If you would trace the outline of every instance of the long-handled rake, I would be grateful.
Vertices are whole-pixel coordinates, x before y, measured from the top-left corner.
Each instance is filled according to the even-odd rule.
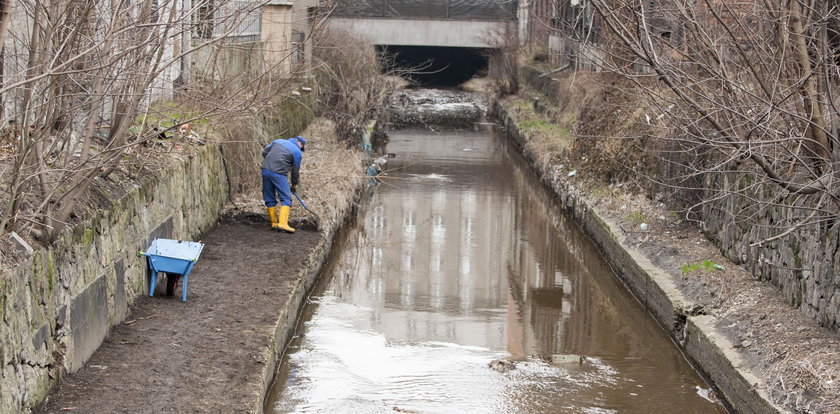
[[[316,213],[312,210],[306,205],[295,191],[292,191],[292,193],[298,201],[303,207],[305,209],[316,217],[317,220],[320,221],[320,218],[317,213]]]

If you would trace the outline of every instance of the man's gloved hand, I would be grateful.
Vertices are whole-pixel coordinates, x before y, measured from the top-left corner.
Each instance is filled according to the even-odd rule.
[[[290,188],[292,193],[297,193],[297,185],[292,185]]]

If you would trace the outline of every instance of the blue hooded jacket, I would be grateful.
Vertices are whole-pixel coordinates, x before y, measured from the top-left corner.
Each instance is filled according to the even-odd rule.
[[[262,154],[264,158],[262,168],[269,170],[278,174],[285,175],[291,172],[291,185],[294,186],[299,183],[299,174],[302,158],[302,151],[306,142],[302,137],[294,137],[287,139],[278,139],[272,142],[264,148]],[[300,141],[301,147],[297,146]]]

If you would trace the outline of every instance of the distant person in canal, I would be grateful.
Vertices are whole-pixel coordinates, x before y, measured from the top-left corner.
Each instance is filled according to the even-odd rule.
[[[300,136],[291,138],[275,140],[265,147],[262,153],[264,160],[262,166],[263,197],[273,229],[282,230],[293,234],[296,230],[288,225],[292,197],[291,192],[296,192],[296,188],[299,183],[299,173],[302,157],[302,153],[305,149],[306,140]],[[291,188],[288,181],[287,174],[291,174]],[[278,195],[280,207],[277,212],[277,199]]]

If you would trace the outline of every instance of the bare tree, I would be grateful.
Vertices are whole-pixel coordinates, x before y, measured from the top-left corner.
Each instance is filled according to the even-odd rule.
[[[510,24],[505,24],[502,28],[487,34],[493,47],[487,50],[486,54],[489,63],[488,78],[491,79],[495,92],[500,96],[505,96],[519,92],[519,68],[518,59],[520,48],[520,43],[514,26]]]
[[[4,98],[6,124],[4,135],[14,145],[13,157],[0,171],[0,184],[8,189],[0,207],[0,232],[25,229],[44,242],[52,241],[68,224],[95,180],[105,179],[120,166],[126,151],[191,121],[209,116],[257,110],[266,97],[286,88],[294,77],[294,67],[277,76],[277,68],[293,51],[289,50],[273,62],[257,62],[249,74],[191,73],[192,62],[200,55],[202,67],[214,67],[222,49],[252,49],[259,56],[259,39],[246,38],[259,24],[260,8],[267,2],[222,0],[161,0],[123,1],[19,0],[0,3],[2,29],[8,23],[4,53],[4,76],[0,91]],[[161,111],[155,104],[156,100],[169,102]]]
[[[728,211],[743,220],[752,219],[759,210],[777,205],[797,207],[789,220],[763,232],[761,243],[783,237],[801,226],[813,223],[828,225],[836,222],[840,204],[838,173],[840,154],[837,131],[838,42],[836,27],[838,10],[833,3],[792,0],[754,0],[736,3],[717,0],[684,0],[632,1],[594,0],[590,3],[597,11],[606,32],[600,48],[605,69],[621,74],[634,83],[661,116],[661,137],[670,143],[662,155],[671,172],[678,171],[677,175],[651,177],[699,195],[689,210],[735,195],[752,200],[753,206],[743,211]],[[735,177],[727,182],[714,178],[730,173]],[[769,189],[775,188],[775,194],[769,197],[760,195]],[[694,183],[693,188],[685,188],[687,183]]]
[[[326,115],[335,120],[337,134],[343,140],[352,141],[361,137],[362,128],[371,120],[377,120],[385,114],[388,99],[403,83],[398,76],[406,71],[398,69],[388,70],[395,67],[387,56],[379,56],[370,42],[350,33],[335,29],[326,29],[321,35],[313,53],[316,61],[315,72],[319,97]]]

